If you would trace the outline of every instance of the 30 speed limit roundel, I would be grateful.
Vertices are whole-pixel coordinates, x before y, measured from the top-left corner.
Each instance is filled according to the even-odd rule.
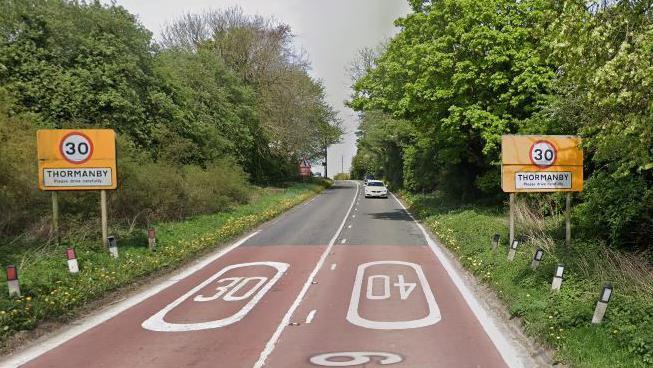
[[[536,142],[531,146],[530,153],[530,159],[533,164],[539,167],[545,168],[554,165],[557,158],[557,150],[555,146],[550,142],[545,140],[541,140]]]
[[[86,135],[80,132],[72,132],[62,138],[60,144],[60,151],[64,159],[69,162],[75,164],[81,164],[86,162],[92,157],[93,151],[93,144],[90,138]]]

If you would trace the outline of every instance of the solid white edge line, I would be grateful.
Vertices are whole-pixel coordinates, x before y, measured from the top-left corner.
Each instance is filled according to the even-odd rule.
[[[126,310],[138,304],[173,285],[208,265],[244,243],[251,238],[258,234],[262,230],[257,230],[229,246],[218,250],[195,264],[190,266],[172,277],[144,291],[134,295],[119,303],[95,315],[83,319],[75,326],[47,339],[28,349],[8,358],[0,366],[5,367],[17,367],[26,363],[55,348],[100,324],[116,316]]]
[[[496,325],[490,315],[480,303],[474,294],[467,286],[458,272],[441,249],[441,245],[432,239],[421,223],[417,221],[413,215],[408,210],[401,201],[400,202],[392,192],[391,194],[394,199],[418,226],[432,251],[436,256],[446,271],[453,283],[457,287],[464,299],[508,366],[512,368],[523,368],[524,366],[514,346],[506,338]]]
[[[305,322],[306,324],[310,324],[314,318],[317,311],[318,310],[311,310],[307,316]]]
[[[282,319],[276,330],[267,343],[258,360],[254,365],[253,368],[261,368],[265,365],[265,361],[275,348],[277,342],[285,328],[290,323],[290,319],[302,301],[316,275],[324,263],[340,234],[355,203],[359,190],[360,186],[358,182],[354,181],[356,185],[356,192],[350,206],[341,223],[315,267],[308,277],[306,282],[293,303]]]

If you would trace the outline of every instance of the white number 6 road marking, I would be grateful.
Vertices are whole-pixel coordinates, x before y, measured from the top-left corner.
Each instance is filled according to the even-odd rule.
[[[392,353],[378,352],[338,352],[334,353],[328,353],[315,356],[310,358],[310,362],[315,365],[330,367],[347,367],[365,364],[372,362],[370,357],[376,357],[380,358],[378,362],[382,365],[388,365],[402,362],[401,356]],[[344,361],[332,361],[333,358],[344,358],[350,360]]]
[[[169,332],[192,331],[220,328],[237,322],[246,316],[249,312],[285,273],[289,266],[285,263],[275,262],[253,262],[228,266],[212,276],[143,322],[142,327],[152,331]],[[231,281],[227,284],[218,286],[214,295],[208,297],[201,295],[196,296],[193,300],[201,303],[217,300],[221,297],[223,301],[230,302],[252,298],[241,309],[229,317],[213,321],[193,323],[170,323],[163,320],[167,314],[200,290],[216,280],[226,273],[236,269],[250,267],[260,267],[262,266],[270,267],[276,270],[276,274],[270,279],[266,277],[231,277],[218,280],[218,284]],[[255,281],[254,285],[246,292],[239,296],[233,295],[251,281]]]
[[[435,324],[441,320],[441,316],[440,311],[422,268],[418,265],[413,263],[398,261],[377,261],[359,265],[356,275],[347,315],[347,321],[358,326],[371,329],[379,329],[390,330],[419,328]],[[421,319],[402,321],[374,321],[361,317],[359,312],[361,291],[363,284],[363,277],[367,268],[376,265],[399,265],[411,268],[418,278],[423,294],[425,302],[428,307],[428,315]],[[390,298],[390,277],[386,275],[372,275],[368,278],[366,294],[366,298],[372,300],[384,300]],[[404,274],[399,274],[397,277],[398,282],[394,284],[399,290],[401,300],[406,300],[416,287],[416,283],[406,283]],[[383,294],[374,294],[373,287],[376,279],[383,281]]]

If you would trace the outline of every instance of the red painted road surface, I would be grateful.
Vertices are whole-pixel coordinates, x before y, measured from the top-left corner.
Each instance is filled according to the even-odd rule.
[[[319,283],[312,287],[292,320],[302,325],[288,327],[270,357],[268,367],[310,367],[309,359],[320,354],[339,352],[386,352],[400,355],[403,361],[395,366],[408,367],[505,367],[506,365],[429,248],[425,247],[383,246],[337,246],[316,279]],[[421,266],[439,308],[440,319],[432,325],[416,328],[400,328],[411,321],[422,319],[428,316],[429,309],[424,298],[424,290],[412,267],[389,264],[381,264],[369,267],[363,275],[362,290],[358,291],[360,297],[358,305],[351,305],[352,290],[359,265],[378,261],[401,261]],[[368,322],[357,325],[346,319],[350,306],[358,309],[361,317],[371,321],[400,321],[389,330]],[[367,298],[369,278],[376,275],[388,276],[390,282],[389,297],[385,298],[384,277],[374,277],[372,299]],[[311,310],[316,310],[313,320],[307,325],[304,320]],[[408,293],[411,284],[416,284],[405,299],[401,298],[401,286]],[[398,282],[398,275],[404,275],[402,282]],[[335,270],[331,271],[331,263],[336,265]]]
[[[77,368],[102,367],[252,367],[263,348],[304,283],[324,249],[316,246],[304,247],[300,253],[297,246],[279,247],[240,247],[217,260],[205,268],[162,292],[32,361],[24,366],[33,368],[58,367]],[[222,269],[231,265],[270,261],[288,263],[288,272],[267,292],[256,306],[238,322],[224,327],[197,331],[177,332],[161,332],[148,330],[140,326],[144,321]],[[166,316],[166,322],[203,322],[227,317],[243,305],[242,301],[227,302],[220,298],[214,301],[196,302],[191,299]],[[255,266],[253,270],[236,270],[224,275],[224,278],[239,276],[270,276],[270,270]],[[192,296],[215,294],[217,283],[213,283]]]
[[[354,183],[341,183],[306,205],[265,226],[260,234],[168,288],[29,361],[24,367],[55,367],[78,368],[103,367],[222,367],[226,368],[253,367],[493,367],[521,366],[515,362],[506,362],[425,240],[418,227],[392,198],[385,200],[369,200],[361,198]],[[302,229],[302,234],[293,233],[294,229]],[[303,238],[307,243],[297,244]]]

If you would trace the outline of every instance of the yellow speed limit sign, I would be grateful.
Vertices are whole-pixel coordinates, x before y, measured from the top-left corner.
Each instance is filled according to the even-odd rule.
[[[39,130],[37,134],[39,189],[48,191],[57,190],[89,190],[116,189],[117,183],[115,137],[115,131],[108,129],[81,129],[77,130]]]
[[[519,192],[555,192],[559,191],[574,192],[582,191],[583,183],[583,153],[580,147],[580,137],[572,136],[540,135],[503,135],[502,140],[502,188],[504,192],[512,193]]]

